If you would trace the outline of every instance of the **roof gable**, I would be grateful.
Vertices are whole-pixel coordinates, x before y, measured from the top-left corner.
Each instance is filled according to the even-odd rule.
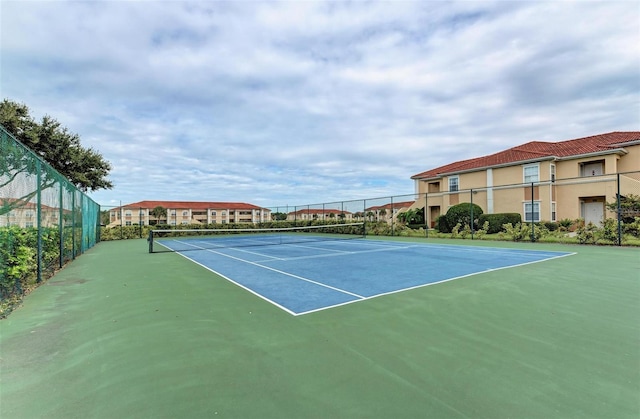
[[[582,138],[558,142],[549,142],[533,141],[493,154],[452,163],[414,175],[411,179],[426,179],[439,177],[445,174],[450,174],[477,169],[482,169],[496,166],[514,164],[534,160],[541,160],[553,158],[566,158],[600,152],[615,152],[625,145],[631,145],[640,142],[640,131],[632,132],[615,132]]]

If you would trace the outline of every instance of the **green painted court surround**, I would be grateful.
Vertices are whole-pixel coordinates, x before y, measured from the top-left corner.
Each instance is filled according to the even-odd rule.
[[[575,256],[461,279],[299,317],[292,316],[176,254],[148,255],[145,240],[100,243],[26,298],[23,306],[0,323],[0,418],[173,418],[177,417],[278,418],[428,417],[439,418],[636,418],[640,417],[640,255],[639,249],[598,247],[475,242],[481,246],[501,246],[578,252]]]

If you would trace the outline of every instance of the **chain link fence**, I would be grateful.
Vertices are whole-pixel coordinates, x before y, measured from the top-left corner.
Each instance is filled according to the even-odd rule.
[[[0,302],[20,297],[36,284],[51,276],[58,269],[96,244],[100,239],[99,219],[100,207],[48,164],[21,143],[0,125]]]
[[[336,221],[367,221],[367,234],[428,236],[431,232],[454,233],[464,231],[472,240],[476,234],[505,232],[504,224],[511,223],[527,240],[538,241],[541,228],[553,232],[559,230],[573,237],[578,229],[603,229],[604,243],[621,245],[626,234],[637,237],[637,219],[640,215],[640,171],[622,173],[559,179],[542,182],[525,183],[445,191],[441,191],[434,187],[424,193],[301,205],[286,205],[270,207],[272,219],[294,223]],[[450,216],[453,207],[464,208],[464,215]],[[485,229],[485,223],[491,225],[491,229]],[[407,229],[412,230],[412,234],[407,233]]]

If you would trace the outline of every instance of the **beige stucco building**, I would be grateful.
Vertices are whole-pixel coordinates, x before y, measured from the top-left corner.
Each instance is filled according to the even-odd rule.
[[[416,192],[422,196],[412,208],[425,208],[427,225],[433,226],[436,218],[447,211],[449,207],[464,202],[472,202],[480,206],[484,213],[520,213],[525,221],[553,221],[582,218],[587,222],[599,223],[606,217],[614,216],[606,208],[605,203],[615,201],[619,187],[621,195],[631,194],[640,195],[640,132],[614,132],[589,137],[557,142],[544,142],[534,141],[486,156],[455,162],[411,176],[415,182]]]
[[[110,221],[107,227],[111,227],[123,225],[138,225],[161,224],[176,225],[199,224],[255,223],[266,222],[271,220],[270,210],[252,204],[227,202],[202,202],[180,201],[140,201],[111,209],[109,213]],[[156,216],[155,208],[162,208],[165,215]]]

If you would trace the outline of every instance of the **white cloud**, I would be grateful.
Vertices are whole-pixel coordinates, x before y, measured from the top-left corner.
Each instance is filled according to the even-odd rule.
[[[161,1],[29,2],[7,1],[1,4],[2,97],[26,103],[36,116],[52,115],[113,163],[114,190],[94,193],[100,203],[154,199],[238,200],[263,204],[298,204],[414,192],[410,175],[457,160],[490,153],[530,140],[560,140],[618,130],[637,130],[640,124],[640,12],[634,2],[326,2],[165,2]]]

